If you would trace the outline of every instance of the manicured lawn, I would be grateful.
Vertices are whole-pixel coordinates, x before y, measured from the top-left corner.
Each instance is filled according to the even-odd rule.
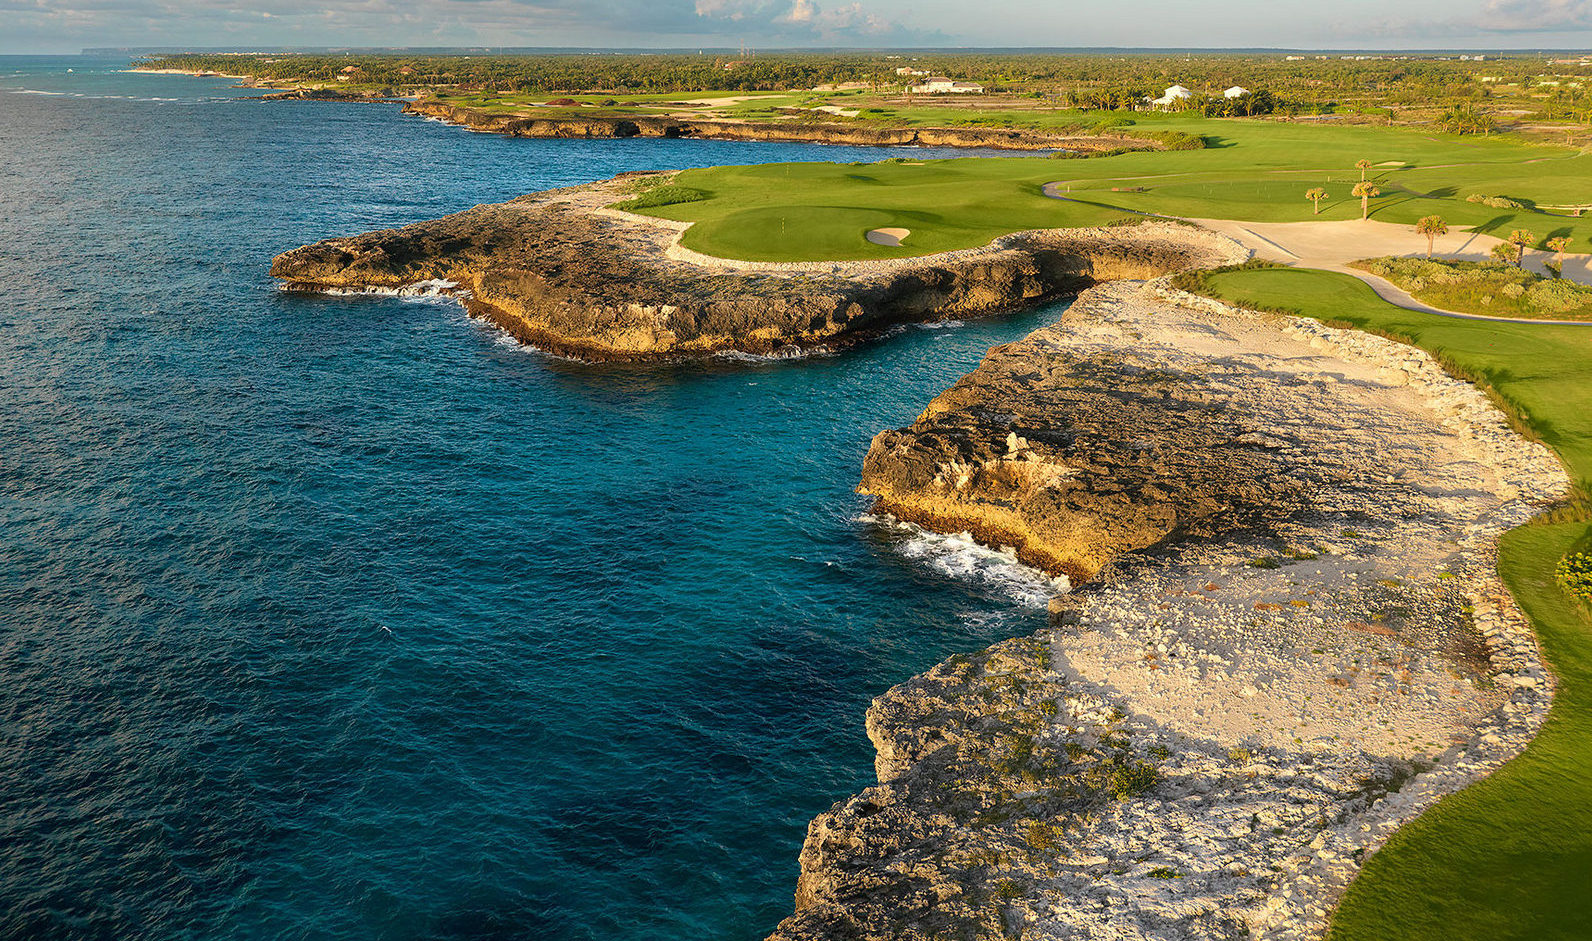
[[[1517,227],[1532,230],[1540,240],[1559,234],[1573,238],[1572,252],[1592,250],[1592,219],[1535,211],[1531,205],[1582,204],[1592,190],[1592,155],[1503,138],[1463,138],[1398,129],[1140,114],[1130,131],[1179,130],[1204,135],[1216,145],[1203,150],[1131,153],[1101,158],[1058,160],[1043,157],[971,158],[867,164],[784,164],[692,170],[681,173],[679,183],[711,193],[706,201],[648,211],[667,218],[697,222],[683,239],[688,247],[720,256],[757,260],[825,260],[896,257],[978,246],[1002,234],[1031,228],[1094,225],[1139,212],[1252,221],[1302,221],[1358,218],[1360,202],[1349,193],[1360,174],[1352,166],[1362,157],[1379,165],[1370,174],[1385,194],[1371,201],[1373,219],[1409,225],[1424,215],[1441,214],[1451,226],[1504,236]],[[873,245],[864,239],[868,227],[896,225],[913,230],[899,249]],[[1527,203],[1525,210],[1497,210],[1464,200],[1470,194],[1504,195]],[[1040,187],[1051,181],[1066,181],[1073,203],[1045,198]],[[1317,217],[1303,193],[1319,185],[1330,193]],[[1064,111],[1050,116],[1057,124],[1087,120],[1089,116]]]
[[[1533,624],[1546,659],[1561,682],[1554,706],[1540,735],[1524,753],[1488,779],[1446,799],[1399,832],[1367,864],[1341,904],[1332,924],[1330,941],[1528,941],[1582,941],[1592,937],[1592,612],[1565,595],[1551,574],[1571,545],[1589,536],[1587,523],[1531,524],[1507,534],[1500,544],[1500,573]],[[1210,292],[1225,299],[1264,307],[1285,307],[1319,319],[1338,320],[1403,337],[1487,380],[1558,453],[1584,488],[1592,481],[1592,328],[1514,325],[1448,319],[1403,310],[1380,300],[1365,285],[1347,276],[1299,269],[1261,269],[1220,273],[1209,277]]]

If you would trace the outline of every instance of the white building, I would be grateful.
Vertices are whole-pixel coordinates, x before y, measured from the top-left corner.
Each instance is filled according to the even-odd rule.
[[[900,67],[895,70],[895,74],[899,76],[925,76],[930,73],[926,70],[918,69],[910,67]]]
[[[1161,97],[1150,100],[1150,104],[1160,107],[1169,107],[1178,101],[1192,99],[1192,92],[1184,86],[1174,85],[1167,88]]]
[[[1233,86],[1224,91],[1224,97],[1228,99],[1235,99],[1250,94],[1249,90],[1239,86]]]
[[[921,84],[909,86],[907,91],[914,94],[940,94],[951,93],[964,94],[968,93],[982,94],[985,88],[979,84],[967,82],[959,82],[943,76],[933,76],[924,80]]]

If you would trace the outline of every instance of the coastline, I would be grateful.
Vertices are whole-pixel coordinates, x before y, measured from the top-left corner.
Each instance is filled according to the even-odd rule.
[[[795,912],[771,937],[783,941],[829,938],[1072,937],[1320,938],[1330,910],[1369,854],[1427,806],[1496,769],[1530,742],[1548,712],[1552,685],[1528,624],[1494,571],[1497,538],[1569,486],[1562,468],[1546,447],[1521,441],[1478,389],[1448,376],[1431,357],[1389,340],[1300,319],[1246,313],[1164,287],[1123,282],[1087,291],[1058,323],[992,352],[981,367],[930,405],[916,426],[876,438],[871,466],[909,435],[940,454],[959,435],[986,442],[982,466],[952,458],[928,489],[963,491],[992,505],[1045,503],[1070,476],[1083,494],[1072,537],[1093,545],[1125,513],[1118,479],[1090,478],[1107,453],[1136,451],[1107,413],[1118,408],[1148,441],[1160,491],[1139,504],[1181,508],[1203,500],[1225,505],[1146,547],[1124,538],[1091,581],[1055,602],[1050,629],[949,660],[879,696],[866,716],[880,783],[830,809],[809,827]],[[1204,425],[1263,456],[1251,473],[1301,477],[1308,487],[1224,493],[1219,479],[1176,494],[1176,438],[1199,449]],[[1145,420],[1155,408],[1180,414],[1166,396],[1206,406],[1158,426]],[[1323,382],[1339,392],[1332,400],[1315,394]]]
[[[1150,138],[1120,135],[1058,135],[1011,129],[936,127],[866,127],[823,121],[795,123],[654,116],[541,117],[491,113],[438,101],[342,91],[336,88],[310,89],[290,81],[259,81],[255,76],[176,69],[134,69],[124,71],[238,79],[249,87],[276,89],[259,100],[298,100],[403,102],[402,112],[482,132],[515,137],[564,139],[653,137],[658,138],[840,144],[854,146],[916,146],[1035,152],[1063,151],[1090,154],[1127,150],[1164,150],[1165,144]]]
[[[895,127],[873,128],[837,123],[790,123],[653,116],[532,117],[491,113],[430,100],[405,103],[402,111],[481,132],[531,138],[620,138],[641,137],[822,143],[862,146],[917,146],[1032,151],[1065,151],[1092,153],[1120,150],[1162,150],[1165,145],[1147,138],[1104,135],[1054,135],[1022,130],[938,127]]]
[[[916,427],[880,434],[864,468],[862,489],[881,498],[878,509],[942,532],[966,530],[1082,587],[1054,603],[1051,629],[950,660],[880,696],[867,715],[880,783],[814,820],[804,849],[795,910],[772,939],[998,937],[1015,925],[1057,938],[1106,922],[1118,936],[1151,938],[1169,924],[1191,937],[1320,938],[1330,909],[1369,854],[1426,806],[1492,771],[1527,745],[1546,715],[1552,687],[1527,623],[1493,570],[1497,538],[1568,486],[1551,452],[1519,440],[1481,393],[1408,346],[1295,318],[1250,314],[1146,280],[1180,267],[1217,265],[1248,253],[1218,234],[1163,224],[1015,234],[984,247],[939,255],[865,262],[757,263],[708,258],[678,246],[683,225],[609,209],[624,179],[541,193],[401,229],[318,243],[281,255],[272,270],[290,289],[445,294],[531,345],[587,359],[645,359],[729,350],[763,354],[860,342],[895,323],[1008,310],[1095,283],[1061,322],[992,352],[980,369],[931,403]],[[1146,458],[1135,442],[1187,433],[1153,424],[1158,413],[1219,431],[1125,489],[1123,471]],[[623,298],[571,294],[550,272],[657,291]],[[531,230],[580,249],[581,265],[534,244],[524,257],[493,248]],[[1107,425],[1080,435],[1077,417],[1121,411],[1124,390],[1142,400],[1132,428]],[[926,442],[928,472],[886,469],[888,452]],[[486,238],[475,250],[436,249],[467,231]],[[1235,409],[1253,420],[1239,429],[1209,422]],[[1081,530],[1088,550],[1070,555],[1055,546]],[[1063,490],[1072,516],[1052,512]],[[1465,487],[1442,482],[1459,467]],[[1053,545],[1025,551],[1041,535]]]

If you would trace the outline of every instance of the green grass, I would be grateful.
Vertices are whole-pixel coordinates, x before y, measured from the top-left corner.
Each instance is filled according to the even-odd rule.
[[[1592,937],[1592,661],[1592,610],[1571,598],[1553,576],[1564,553],[1592,537],[1586,522],[1531,524],[1508,533],[1500,543],[1499,572],[1534,626],[1545,658],[1561,683],[1545,728],[1524,753],[1489,778],[1441,802],[1399,832],[1368,863],[1347,894],[1333,920],[1329,941],[1509,941],[1582,941]],[[1500,324],[1450,319],[1408,311],[1383,302],[1361,283],[1344,275],[1296,269],[1249,269],[1213,274],[1206,279],[1210,294],[1262,308],[1282,308],[1403,338],[1431,352],[1463,373],[1476,376],[1513,407],[1519,420],[1556,450],[1583,489],[1592,478],[1592,328]]]
[[[656,215],[696,223],[684,238],[687,246],[710,254],[753,260],[827,260],[895,257],[974,247],[1006,233],[1032,228],[1095,225],[1135,212],[1250,221],[1341,220],[1359,218],[1360,202],[1349,194],[1360,174],[1351,167],[1362,157],[1380,165],[1371,174],[1385,194],[1371,201],[1372,218],[1405,225],[1435,213],[1454,226],[1502,236],[1517,228],[1530,229],[1542,239],[1567,234],[1575,251],[1592,250],[1592,219],[1540,212],[1534,206],[1583,203],[1592,187],[1592,155],[1500,137],[1476,139],[1398,129],[1137,114],[1133,132],[1181,131],[1201,135],[1213,145],[1204,150],[1136,153],[1077,160],[1018,157],[856,165],[784,164],[687,170],[676,182],[711,194],[707,201],[658,209]],[[901,248],[878,247],[864,240],[866,229],[880,225],[906,226],[914,233]],[[1477,192],[1506,195],[1526,203],[1522,210],[1499,210],[1465,200]],[[1049,112],[1045,119],[1060,128],[1089,120],[1079,112]],[[1070,202],[1047,199],[1040,187],[1056,180],[1070,186]],[[1303,194],[1314,185],[1330,193],[1318,217]],[[925,123],[942,123],[955,109],[911,109]],[[1423,250],[1425,241],[1411,234],[1411,252]]]
[[[630,211],[635,211],[702,200],[707,198],[707,194],[692,188],[664,184],[644,188],[637,196],[614,204],[614,208]]]

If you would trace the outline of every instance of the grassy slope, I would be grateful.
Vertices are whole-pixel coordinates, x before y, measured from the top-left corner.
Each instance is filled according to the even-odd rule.
[[[1592,612],[1568,598],[1552,578],[1553,567],[1573,543],[1588,536],[1586,523],[1532,524],[1508,534],[1501,542],[1500,572],[1533,623],[1546,659],[1562,682],[1551,715],[1541,734],[1522,755],[1486,780],[1443,801],[1398,833],[1368,864],[1343,901],[1333,923],[1330,941],[1467,941],[1471,939],[1551,941],[1592,938],[1592,710]],[[1287,307],[1317,318],[1346,320],[1362,327],[1401,336],[1485,378],[1559,454],[1577,480],[1592,483],[1592,329],[1498,324],[1448,319],[1406,311],[1378,300],[1363,284],[1345,276],[1296,268],[1227,272],[1210,278],[1212,292],[1226,299],[1267,307]]]
[[[784,164],[685,171],[679,182],[714,194],[708,201],[653,210],[658,216],[697,222],[684,239],[687,246],[715,255],[760,260],[820,260],[895,257],[981,245],[1002,234],[1029,228],[1094,225],[1140,211],[1186,216],[1263,221],[1301,221],[1358,218],[1359,202],[1348,193],[1359,176],[1351,167],[1360,158],[1401,165],[1372,172],[1386,195],[1372,201],[1373,219],[1407,224],[1435,212],[1454,225],[1498,235],[1528,227],[1541,239],[1562,233],[1578,241],[1572,250],[1588,249],[1592,220],[1527,211],[1500,211],[1464,201],[1471,193],[1500,194],[1547,204],[1583,202],[1592,182],[1592,156],[1498,138],[1479,139],[1425,134],[1402,129],[1144,115],[1132,130],[1181,130],[1205,134],[1216,145],[1201,151],[1150,152],[1068,161],[1026,157],[854,165]],[[874,247],[863,238],[868,228],[893,224],[913,230],[901,248]],[[1039,188],[1051,181],[1068,181],[1074,203],[1046,199]],[[1319,184],[1331,194],[1318,217],[1303,192]],[[1144,187],[1147,192],[1114,192],[1112,188]],[[1412,234],[1412,252],[1424,244]]]

